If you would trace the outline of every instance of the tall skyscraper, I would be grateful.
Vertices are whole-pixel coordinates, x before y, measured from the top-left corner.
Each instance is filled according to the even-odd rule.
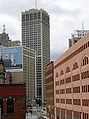
[[[44,71],[46,66],[50,61],[50,28],[49,17],[48,13],[44,10],[40,9],[30,9],[30,10],[23,12],[22,13],[22,45],[30,48],[31,49],[35,49],[36,53],[36,80],[37,98],[42,99],[44,99],[45,95],[45,77],[44,79],[45,74]]]

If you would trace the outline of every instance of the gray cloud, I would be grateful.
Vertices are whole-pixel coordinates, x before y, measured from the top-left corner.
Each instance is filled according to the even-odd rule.
[[[0,3],[0,13],[3,14],[8,14],[10,16],[15,17],[15,19],[18,19],[18,17],[20,21],[21,12],[25,11],[25,9],[29,9],[33,6],[34,8],[34,1],[32,0],[33,1],[29,0],[2,0]]]
[[[65,51],[68,47],[68,40],[70,36],[70,35],[73,31],[73,30],[77,29],[81,29],[81,24],[83,19],[86,22],[84,22],[86,26],[85,28],[89,29],[89,22],[88,24],[89,19],[89,15],[87,14],[89,10],[89,1],[87,0],[86,1],[86,2],[83,0],[78,0],[76,4],[75,0],[67,0],[69,1],[63,0],[38,0],[38,8],[44,8],[49,13],[50,17],[50,22],[51,40],[51,59],[55,59]],[[25,9],[28,10],[35,7],[35,0],[0,0],[0,32],[2,32],[2,25],[5,24],[6,26],[6,30],[9,35],[11,39],[20,39],[21,41],[21,12],[25,11]],[[84,7],[85,6],[87,7]]]

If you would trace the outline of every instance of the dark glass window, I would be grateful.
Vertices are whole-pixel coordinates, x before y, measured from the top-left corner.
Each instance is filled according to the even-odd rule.
[[[43,13],[42,14],[42,20],[49,24],[49,17],[47,16]]]
[[[25,15],[22,15],[22,22],[25,21]]]
[[[26,21],[29,21],[29,14],[26,14]]]
[[[40,97],[42,95],[42,91],[41,87],[37,87],[37,93]]]
[[[38,14],[38,19],[40,19],[40,11]]]
[[[34,19],[37,19],[37,13],[34,13]]]
[[[30,16],[30,20],[33,20],[33,14],[31,12]]]
[[[7,113],[14,113],[14,100],[12,99],[8,99],[7,102]]]

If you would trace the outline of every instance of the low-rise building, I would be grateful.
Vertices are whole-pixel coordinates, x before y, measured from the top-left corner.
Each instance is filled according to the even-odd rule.
[[[25,100],[26,102],[26,88],[25,84],[0,84],[0,119],[26,119],[25,110],[26,112],[26,105],[24,104],[26,104]]]

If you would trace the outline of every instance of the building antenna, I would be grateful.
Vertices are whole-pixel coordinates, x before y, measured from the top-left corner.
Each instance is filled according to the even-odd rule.
[[[37,0],[35,0],[35,7],[37,10]]]
[[[3,33],[5,33],[6,29],[5,30],[5,25],[3,25]]]
[[[82,20],[82,32],[84,29],[84,22]]]

